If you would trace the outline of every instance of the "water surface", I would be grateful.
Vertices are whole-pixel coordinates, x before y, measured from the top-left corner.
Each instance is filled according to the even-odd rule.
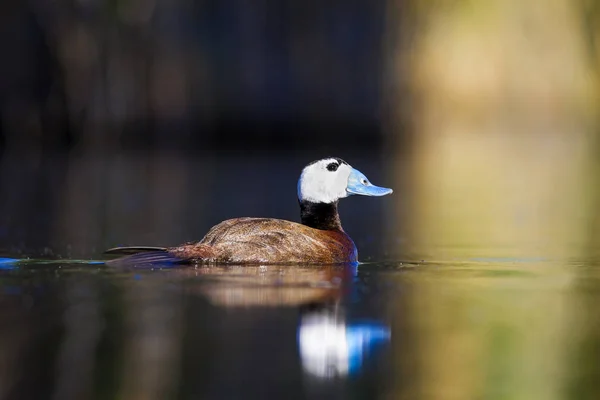
[[[600,298],[598,265],[591,259],[488,258],[478,257],[439,261],[415,259],[391,262],[368,262],[355,267],[312,266],[198,267],[126,271],[67,261],[37,262],[33,260],[19,266],[5,265],[0,274],[0,332],[3,348],[0,357],[2,398],[126,398],[130,399],[199,398],[519,398],[597,398],[599,369],[596,359],[600,345],[598,302]]]

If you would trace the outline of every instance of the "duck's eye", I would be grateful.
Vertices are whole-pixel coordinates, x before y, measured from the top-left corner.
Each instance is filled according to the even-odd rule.
[[[338,163],[334,162],[330,163],[329,163],[326,168],[330,171],[336,171],[338,169],[339,165]]]
[[[369,182],[367,180],[363,178],[361,181],[362,184],[365,185]]]

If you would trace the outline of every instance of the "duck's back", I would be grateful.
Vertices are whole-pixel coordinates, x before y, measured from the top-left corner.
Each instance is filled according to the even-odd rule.
[[[198,244],[190,244],[169,249],[170,253],[182,259],[195,259],[208,262],[243,263],[342,263],[357,262],[357,251],[353,242],[347,234],[341,230],[319,230],[301,224],[279,219],[261,218],[237,218],[224,221],[213,227]]]

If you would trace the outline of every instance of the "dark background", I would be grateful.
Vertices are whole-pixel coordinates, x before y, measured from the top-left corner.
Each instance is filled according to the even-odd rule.
[[[5,56],[0,64],[0,139],[2,143],[0,181],[0,242],[3,253],[11,255],[63,257],[97,257],[102,249],[118,245],[170,245],[201,238],[209,227],[224,219],[241,216],[266,216],[298,220],[295,185],[303,165],[325,156],[340,156],[382,186],[393,186],[391,173],[384,173],[392,155],[390,129],[386,129],[385,49],[386,3],[382,1],[274,2],[209,1],[139,2],[128,1],[50,2],[4,2],[0,15],[0,50]],[[369,244],[381,226],[381,216],[387,202],[352,200],[341,206],[346,228],[369,257],[381,250]]]

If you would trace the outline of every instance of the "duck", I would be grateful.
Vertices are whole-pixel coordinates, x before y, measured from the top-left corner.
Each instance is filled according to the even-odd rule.
[[[297,195],[300,208],[300,223],[281,219],[247,217],[228,219],[212,227],[200,242],[190,242],[174,247],[150,247],[144,246],[118,247],[107,250],[104,254],[120,256],[107,262],[107,264],[126,266],[173,263],[258,265],[279,264],[358,264],[358,252],[355,243],[343,229],[338,211],[338,200],[354,195],[369,196],[383,196],[393,193],[392,189],[373,185],[365,175],[340,158],[328,157],[311,162],[302,169],[297,185]]]

